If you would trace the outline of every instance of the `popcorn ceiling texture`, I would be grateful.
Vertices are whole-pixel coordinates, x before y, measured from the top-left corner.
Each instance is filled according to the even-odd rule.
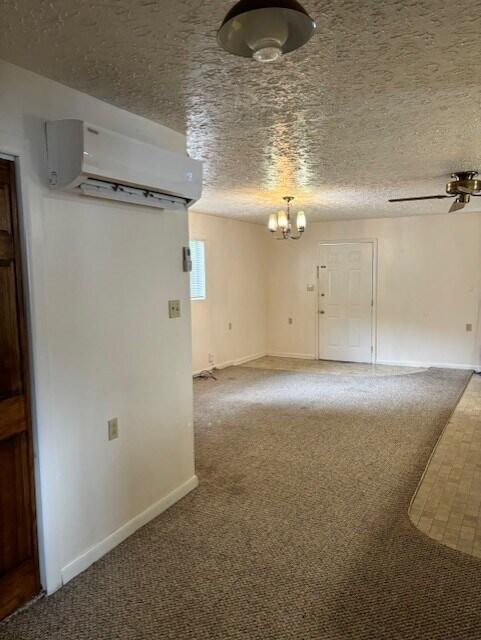
[[[481,16],[476,0],[461,0],[455,6],[442,0],[388,0],[383,3],[365,0],[304,1],[305,7],[318,22],[318,31],[306,46],[274,64],[266,66],[230,55],[218,48],[214,35],[225,13],[233,3],[220,0],[103,0],[79,2],[75,0],[8,0],[2,4],[2,32],[0,57],[114,104],[187,133],[189,154],[205,162],[205,191],[197,210],[261,222],[280,202],[285,193],[293,194],[311,219],[357,218],[446,212],[450,201],[437,201],[420,204],[386,204],[387,197],[441,193],[451,171],[481,167],[481,88],[479,83]],[[470,211],[481,210],[475,199]]]

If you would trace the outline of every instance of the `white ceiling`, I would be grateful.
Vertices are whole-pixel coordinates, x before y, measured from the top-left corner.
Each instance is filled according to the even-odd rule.
[[[281,205],[282,195],[293,194],[310,219],[342,219],[446,212],[451,201],[388,205],[387,197],[441,193],[451,171],[481,168],[481,13],[478,0],[462,0],[454,4],[441,0],[335,0],[331,2],[305,0],[303,4],[319,25],[310,43],[271,66],[232,56],[218,49],[214,34],[231,3],[224,0],[7,0],[2,5],[0,57],[186,133],[190,155],[205,162],[205,191],[196,210],[260,222]],[[471,211],[481,209],[474,200]]]

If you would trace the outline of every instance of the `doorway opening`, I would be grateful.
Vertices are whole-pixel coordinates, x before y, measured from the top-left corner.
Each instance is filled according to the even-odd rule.
[[[375,363],[376,357],[376,284],[377,240],[363,240],[361,241],[333,241],[321,243],[318,267],[318,359],[323,360],[366,363]]]

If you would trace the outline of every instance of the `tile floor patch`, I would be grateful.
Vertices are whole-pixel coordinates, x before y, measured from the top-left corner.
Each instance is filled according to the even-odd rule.
[[[447,546],[481,558],[481,376],[473,375],[450,420],[438,443],[409,509],[409,516],[418,529],[435,540]]]

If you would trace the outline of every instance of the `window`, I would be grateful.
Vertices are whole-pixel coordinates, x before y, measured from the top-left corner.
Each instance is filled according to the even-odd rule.
[[[205,258],[205,242],[201,240],[190,240],[190,245],[192,265],[192,269],[190,276],[191,300],[205,300],[206,298]]]

